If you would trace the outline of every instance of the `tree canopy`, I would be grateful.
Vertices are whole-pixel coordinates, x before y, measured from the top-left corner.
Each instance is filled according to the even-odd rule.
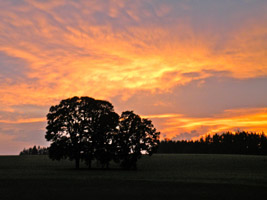
[[[63,158],[70,158],[71,160],[75,159],[76,163],[76,168],[79,168],[79,164],[80,160],[85,160],[89,166],[94,158],[99,152],[99,150],[107,150],[109,143],[109,136],[115,129],[117,125],[119,116],[114,111],[112,104],[106,101],[102,101],[87,97],[73,97],[73,98],[62,100],[59,105],[52,106],[47,116],[48,123],[47,128],[46,138],[48,141],[52,141],[49,151],[49,156],[53,159],[59,160]]]
[[[62,100],[59,105],[51,106],[47,118],[47,131],[45,137],[47,140],[52,142],[49,148],[49,155],[51,159],[57,160],[69,158],[71,160],[75,160],[75,165],[78,169],[80,161],[84,161],[90,169],[92,160],[96,159],[104,166],[108,167],[109,162],[113,160],[120,163],[123,168],[135,168],[137,160],[141,157],[142,153],[146,153],[152,155],[155,151],[159,142],[159,132],[157,132],[150,120],[144,119],[130,111],[123,112],[121,117],[115,112],[112,104],[108,101],[98,100],[88,97],[74,97],[68,99]]]
[[[137,160],[141,157],[142,153],[145,153],[151,155],[155,152],[158,144],[159,134],[154,127],[151,121],[147,119],[141,119],[141,117],[137,115],[132,111],[123,112],[120,118],[119,129],[119,138],[118,142],[119,152],[119,156],[122,161],[122,167],[127,169],[132,168],[136,168],[136,164]]]

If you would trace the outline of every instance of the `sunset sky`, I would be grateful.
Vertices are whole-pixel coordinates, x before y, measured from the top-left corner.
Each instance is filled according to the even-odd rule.
[[[58,104],[62,99],[77,96],[88,96],[98,99],[105,99],[112,103],[119,114],[126,110],[131,110],[144,117],[150,118],[161,133],[161,139],[197,139],[204,134],[243,130],[267,133],[267,0],[261,0],[112,0],[97,0],[93,1],[73,0],[0,0],[0,155],[9,154],[17,154],[25,147],[36,145],[45,146],[50,145],[45,140],[46,115],[51,105]]]

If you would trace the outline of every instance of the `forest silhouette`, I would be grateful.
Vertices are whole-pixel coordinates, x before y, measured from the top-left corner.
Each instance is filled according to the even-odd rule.
[[[159,153],[196,153],[219,154],[235,154],[258,155],[267,155],[267,138],[264,133],[258,134],[257,133],[241,131],[241,132],[234,133],[228,132],[220,134],[208,135],[199,139],[195,141],[191,140],[190,141],[186,140],[175,141],[166,139],[161,141],[159,147],[157,151]]]

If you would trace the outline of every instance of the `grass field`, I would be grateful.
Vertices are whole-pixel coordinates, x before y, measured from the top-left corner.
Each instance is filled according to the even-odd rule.
[[[150,200],[159,199],[233,199],[265,199],[267,196],[267,156],[221,155],[201,155],[179,154],[156,154],[151,157],[144,156],[138,163],[138,171],[126,171],[120,170],[114,165],[108,170],[95,169],[87,170],[85,166],[79,170],[74,170],[74,162],[66,161],[51,161],[47,156],[0,156],[0,199],[6,200],[12,199],[107,199],[116,197],[119,199],[146,199]]]

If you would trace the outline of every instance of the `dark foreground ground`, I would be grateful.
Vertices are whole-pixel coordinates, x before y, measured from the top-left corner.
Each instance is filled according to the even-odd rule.
[[[109,170],[93,169],[88,171],[85,167],[80,170],[73,169],[74,163],[67,161],[58,162],[49,160],[46,156],[0,156],[0,199],[6,200],[11,199],[19,200],[20,199],[70,199],[74,200],[79,199],[141,199],[154,200],[159,199],[163,200],[172,199],[263,199],[267,198],[267,156],[221,155],[197,155],[175,154],[171,155],[157,154],[150,157],[144,156],[138,163],[138,171],[125,171],[117,169],[115,165]]]

